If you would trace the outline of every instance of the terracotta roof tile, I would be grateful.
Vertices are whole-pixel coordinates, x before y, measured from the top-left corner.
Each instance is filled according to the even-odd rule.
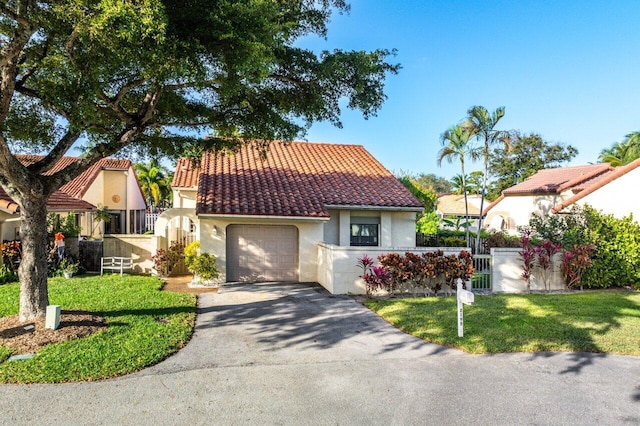
[[[270,215],[279,216],[328,217],[327,206],[359,206],[408,208],[421,209],[422,205],[400,182],[361,146],[296,142],[286,144],[273,142],[266,158],[262,160],[259,151],[250,146],[244,146],[237,153],[228,155],[208,153],[203,156],[198,184],[197,214]],[[194,182],[194,176],[185,174],[173,182],[188,186]]]
[[[88,189],[102,170],[128,170],[132,166],[131,160],[110,158],[101,159],[79,175],[79,176],[62,186],[60,189],[73,197],[82,198]],[[69,157],[65,156],[60,159],[53,168],[43,175],[50,175],[58,171],[63,169],[74,162],[80,159],[77,157]],[[20,155],[15,155],[23,164],[28,165],[34,163],[44,157],[40,155]]]
[[[466,213],[464,198],[464,195],[454,194],[444,194],[437,197],[436,208],[442,215],[465,215]],[[467,201],[469,215],[478,216],[480,208],[479,209],[480,196],[468,195],[468,203]]]
[[[57,211],[74,211],[78,212],[82,211],[95,210],[95,206],[83,200],[75,198],[59,190],[52,194],[46,204],[47,210],[52,212]],[[0,190],[0,207],[12,213],[16,213],[19,212],[19,207],[1,187]]]
[[[613,169],[608,163],[601,163],[599,164],[545,169],[541,170],[521,183],[513,186],[503,191],[503,195],[519,195],[549,193],[559,193],[567,189],[579,186],[581,184]]]
[[[198,186],[198,181],[200,172],[200,168],[192,163],[188,158],[180,158],[177,163],[172,182],[172,187],[177,188],[193,188]]]
[[[586,196],[603,187],[609,183],[635,169],[640,166],[640,159],[638,159],[624,166],[615,167],[591,180],[584,183],[574,188],[575,195],[555,206],[552,210],[554,214],[573,204],[577,201]]]

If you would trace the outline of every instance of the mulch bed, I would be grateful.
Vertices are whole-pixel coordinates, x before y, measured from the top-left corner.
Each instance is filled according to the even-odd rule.
[[[62,342],[87,336],[106,327],[106,322],[104,318],[88,312],[80,311],[61,311],[59,328],[55,330],[45,329],[45,319],[43,318],[32,322],[20,323],[18,315],[0,318],[0,345],[13,349],[15,355],[32,354],[49,344]],[[33,328],[27,326],[34,326]]]

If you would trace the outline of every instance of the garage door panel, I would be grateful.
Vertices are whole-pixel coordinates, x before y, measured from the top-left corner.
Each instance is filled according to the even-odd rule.
[[[295,281],[299,280],[298,269],[299,262],[298,249],[298,229],[293,226],[271,225],[230,225],[227,229],[227,280],[232,281]]]

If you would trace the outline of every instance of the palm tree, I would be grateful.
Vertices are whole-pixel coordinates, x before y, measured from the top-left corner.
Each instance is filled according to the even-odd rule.
[[[509,132],[494,129],[498,122],[505,114],[505,107],[498,107],[492,114],[484,106],[473,106],[467,112],[468,116],[466,121],[462,126],[469,128],[474,138],[482,142],[481,154],[484,164],[484,174],[482,180],[482,186],[480,206],[480,214],[475,246],[476,254],[479,250],[480,240],[480,231],[482,227],[482,212],[484,208],[484,201],[487,185],[488,167],[490,155],[490,149],[496,142],[503,142],[507,149],[510,149],[509,136]]]
[[[610,163],[614,167],[620,166],[628,164],[637,159],[640,158],[640,130],[626,135],[625,140],[618,143],[614,143],[610,148],[601,150],[598,158],[602,162]]]
[[[159,205],[162,201],[171,195],[171,182],[170,173],[167,168],[160,164],[153,158],[149,164],[136,163],[134,166],[142,192],[147,202],[152,208]]]
[[[468,194],[479,194],[481,189],[481,185],[482,171],[474,171],[467,175],[463,179],[462,175],[458,174],[454,175],[449,181],[452,187],[452,191],[454,194],[461,195],[464,193],[465,186]]]
[[[461,168],[462,185],[465,203],[465,218],[468,223],[469,219],[466,178],[465,171],[465,159],[468,157],[473,160],[477,159],[479,153],[477,148],[470,143],[472,136],[471,129],[460,125],[456,125],[445,131],[441,136],[441,141],[442,149],[438,152],[437,163],[441,167],[442,161],[446,159],[450,164],[455,160],[459,160]],[[466,237],[467,245],[469,242],[469,226],[466,229]]]

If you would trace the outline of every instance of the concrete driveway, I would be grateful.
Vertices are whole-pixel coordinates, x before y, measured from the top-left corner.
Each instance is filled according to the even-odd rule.
[[[640,424],[640,358],[597,354],[553,353],[475,356],[423,342],[398,331],[349,297],[332,296],[315,284],[231,284],[216,294],[199,295],[199,311],[194,338],[181,352],[153,367],[129,376],[101,382],[54,385],[0,385],[0,422],[5,424],[409,424]]]

